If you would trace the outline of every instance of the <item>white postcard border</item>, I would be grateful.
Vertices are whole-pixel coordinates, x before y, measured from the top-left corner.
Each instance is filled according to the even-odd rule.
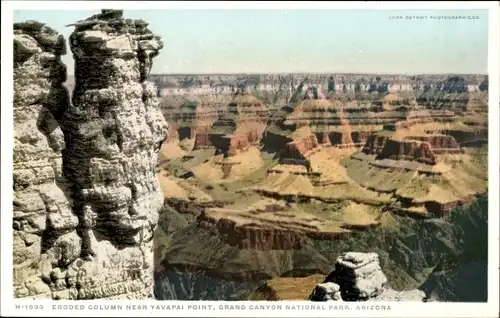
[[[499,178],[499,87],[499,10],[497,1],[468,2],[382,2],[324,2],[314,1],[278,2],[274,1],[264,2],[249,1],[241,2],[194,2],[172,1],[167,2],[145,1],[112,1],[2,1],[2,75],[2,112],[1,139],[2,149],[1,182],[2,207],[1,220],[1,306],[2,316],[48,316],[81,317],[94,314],[103,317],[115,315],[126,317],[137,317],[144,316],[163,317],[167,316],[182,317],[198,316],[211,317],[303,317],[334,316],[355,317],[359,316],[372,317],[400,317],[409,315],[415,317],[492,317],[498,315],[499,275]],[[489,87],[489,222],[488,303],[435,303],[407,302],[347,303],[354,310],[336,310],[327,306],[339,304],[324,303],[325,310],[312,310],[308,309],[290,310],[277,309],[251,310],[249,306],[262,305],[295,305],[300,306],[320,304],[307,302],[277,302],[163,301],[116,301],[98,300],[73,302],[69,301],[30,301],[13,299],[12,278],[12,236],[11,231],[13,190],[12,186],[13,124],[12,96],[13,88],[13,54],[11,45],[13,19],[12,15],[13,9],[69,10],[110,8],[125,9],[166,9],[170,8],[185,9],[233,8],[294,9],[318,8],[356,9],[489,9],[489,51],[488,63]],[[65,304],[100,307],[114,305],[145,305],[147,309],[114,311],[101,309],[90,312],[76,309],[60,310],[56,306]],[[214,310],[208,311],[187,310],[187,307],[201,304],[216,306]],[[149,306],[174,305],[184,305],[184,310],[167,310],[155,309]],[[364,306],[390,306],[391,311],[368,309],[364,311],[353,308]],[[43,310],[16,310],[14,307],[23,305],[44,306]],[[246,309],[224,309],[220,310],[218,306],[242,306]]]

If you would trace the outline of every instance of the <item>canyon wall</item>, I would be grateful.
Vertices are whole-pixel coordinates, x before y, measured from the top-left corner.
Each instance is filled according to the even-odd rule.
[[[20,172],[14,186],[16,193],[23,200],[14,200],[14,210],[19,209],[24,221],[15,223],[14,258],[19,268],[15,285],[16,297],[46,297],[56,299],[73,299],[118,298],[139,299],[152,297],[153,252],[152,247],[153,232],[163,200],[155,174],[155,166],[160,146],[166,135],[168,127],[159,110],[155,86],[147,80],[153,59],[164,45],[147,27],[147,23],[141,20],[123,19],[121,10],[102,10],[101,13],[74,24],[75,29],[69,40],[75,63],[75,83],[72,105],[59,102],[57,107],[38,105],[18,97],[15,102],[16,146],[14,151]],[[37,98],[60,87],[66,76],[58,58],[64,51],[64,40],[54,32],[45,30],[50,39],[57,39],[58,46],[52,49],[35,37],[19,33],[18,47],[31,45],[34,54],[15,65],[15,95],[25,97],[35,91],[27,85],[17,85],[16,79],[22,79],[31,70],[32,85],[48,82]],[[37,129],[34,121],[27,120],[26,111],[35,119],[45,113],[50,124]],[[59,152],[62,152],[62,177],[57,174]],[[36,157],[53,163],[36,162],[25,153],[37,153]],[[23,28],[32,32],[34,22]],[[33,198],[27,199],[23,192],[29,192]],[[50,63],[42,64],[51,53]],[[48,153],[40,157],[39,149]],[[51,74],[58,74],[57,79],[52,79]],[[62,128],[64,139],[57,124]],[[24,134],[36,138],[26,138]],[[36,189],[42,186],[44,191]]]
[[[210,96],[231,95],[238,89],[244,89],[254,92],[287,92],[292,94],[303,82],[304,91],[311,85],[319,87],[326,92],[351,93],[370,93],[375,91],[402,92],[409,93],[417,91],[426,92],[442,91],[447,92],[474,92],[483,91],[487,86],[481,84],[487,80],[485,75],[477,74],[455,76],[451,75],[417,75],[413,76],[399,75],[346,74],[297,74],[222,74],[199,75],[193,74],[177,75],[155,74],[152,79],[158,84],[160,94],[166,96],[173,95],[184,96],[203,95]],[[455,83],[450,85],[450,80]]]

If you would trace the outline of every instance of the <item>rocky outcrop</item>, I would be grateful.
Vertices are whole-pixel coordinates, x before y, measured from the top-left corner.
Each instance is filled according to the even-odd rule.
[[[75,30],[70,37],[70,44],[75,60],[75,86],[72,106],[58,104],[59,108],[47,107],[61,125],[65,139],[52,144],[62,150],[62,177],[58,180],[56,170],[39,164],[38,176],[45,175],[48,182],[47,195],[35,189],[32,200],[27,200],[25,195],[15,206],[27,206],[34,220],[23,222],[34,235],[42,235],[41,243],[33,245],[37,240],[31,235],[18,234],[30,238],[31,250],[38,250],[42,254],[37,260],[34,252],[29,257],[38,261],[40,269],[32,271],[42,279],[18,292],[17,296],[48,296],[55,299],[129,298],[136,299],[152,297],[153,271],[152,239],[158,216],[158,210],[164,202],[154,173],[159,148],[167,133],[167,124],[159,111],[155,86],[147,81],[152,60],[163,46],[162,41],[147,29],[147,23],[141,20],[123,19],[121,10],[102,10],[101,13],[74,24]],[[56,88],[65,80],[57,58],[63,51],[60,47],[65,41],[54,32],[41,29],[40,34],[49,33],[54,46],[48,68],[53,72],[59,69],[59,78],[51,85]],[[36,61],[51,55],[44,54],[41,48],[51,47],[41,44],[37,53],[17,67],[28,66],[27,62],[38,68],[32,76],[45,75],[39,83],[50,80],[49,72],[41,73],[42,64]],[[28,124],[16,129],[16,133],[34,132],[35,125]],[[29,172],[21,172],[19,186],[31,179]],[[55,123],[49,131],[52,138],[58,135]],[[43,143],[50,144],[39,136],[35,139],[43,150]],[[36,37],[25,36],[22,40],[28,43]],[[57,156],[49,154],[43,157],[48,161]],[[24,108],[30,109],[33,102],[24,103]],[[38,208],[30,203],[38,201],[42,204]],[[15,253],[27,254],[15,246]],[[20,122],[24,117],[22,113],[15,121]],[[38,117],[44,109],[38,106]],[[26,139],[20,135],[20,144]],[[54,179],[62,186],[58,189]],[[33,170],[31,180],[36,178]],[[20,157],[20,161],[30,162]]]
[[[14,297],[27,297],[52,298],[54,292],[66,283],[66,273],[59,271],[50,272],[52,267],[66,267],[76,258],[80,251],[81,240],[76,231],[78,219],[72,212],[61,172],[61,151],[66,144],[57,120],[68,105],[67,90],[61,85],[66,79],[66,69],[59,56],[66,54],[65,39],[54,30],[37,21],[28,21],[14,24],[14,85],[13,112],[14,116],[13,185],[14,190],[13,205],[13,262]]]
[[[391,301],[424,301],[426,297],[424,292],[417,290],[399,292],[386,287],[387,279],[382,270],[379,263],[378,254],[371,253],[347,252],[338,257],[335,266],[335,270],[328,275],[323,283],[317,284],[309,298],[314,301],[372,301],[376,300]]]
[[[341,255],[336,261],[334,275],[330,274],[327,280],[331,280],[340,286],[343,299],[350,300],[365,300],[381,295],[384,285],[388,282],[380,267],[377,254],[373,253],[358,253],[352,252]]]

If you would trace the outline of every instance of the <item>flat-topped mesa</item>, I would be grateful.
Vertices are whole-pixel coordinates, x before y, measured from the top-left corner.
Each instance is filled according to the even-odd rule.
[[[163,99],[161,106],[162,111],[171,128],[178,131],[180,139],[194,139],[198,131],[203,132],[208,131],[218,116],[218,109],[216,104],[207,103],[197,96],[188,96],[190,97],[183,100],[171,100],[167,98]]]
[[[395,93],[373,96],[365,100],[345,100],[336,95],[332,95],[329,99],[318,98],[318,94],[314,90],[307,92],[304,100],[296,105],[290,113],[280,125],[281,132],[273,130],[269,132],[276,141],[280,133],[287,136],[293,131],[302,127],[307,126],[311,128],[320,144],[331,145],[341,148],[363,147],[369,141],[367,137],[380,130],[396,131],[400,129],[409,129],[416,125],[434,122],[446,123],[456,121],[456,115],[453,111],[436,109],[426,109],[418,106],[412,96],[401,96]],[[267,136],[266,141],[272,137]]]
[[[168,126],[159,110],[155,86],[146,81],[154,58],[163,46],[161,40],[147,29],[147,23],[141,20],[123,19],[121,10],[102,10],[102,13],[74,24],[75,29],[69,39],[75,62],[75,89],[73,95],[73,106],[67,109],[60,121],[65,135],[66,148],[63,152],[63,174],[71,183],[71,196],[74,201],[73,210],[79,219],[79,231],[82,242],[79,258],[70,265],[71,271],[67,276],[77,283],[74,293],[60,294],[60,298],[92,299],[97,298],[129,298],[136,299],[152,297],[152,278],[153,266],[152,243],[153,233],[163,201],[155,173],[159,148],[167,133]]]
[[[426,297],[425,293],[419,290],[403,291],[395,291],[387,286],[387,279],[380,266],[378,254],[373,253],[347,252],[338,257],[335,265],[335,269],[326,277],[323,283],[317,284],[309,298],[314,301],[425,301]]]
[[[227,112],[222,113],[215,122],[209,132],[196,134],[195,149],[199,148],[212,146],[216,148],[217,152],[227,155],[233,155],[253,145],[258,145],[265,130],[268,116],[268,111],[261,101],[249,93],[243,92],[236,93],[234,98],[228,106]]]
[[[66,54],[65,38],[52,29],[37,21],[27,21],[14,24],[13,47],[14,66],[13,70],[14,84],[13,109],[14,123],[13,174],[13,275],[14,297],[53,298],[55,293],[66,283],[66,268],[80,254],[80,238],[75,231],[79,220],[73,213],[65,192],[64,183],[61,173],[61,151],[65,146],[64,136],[56,120],[68,105],[68,93],[62,84],[66,79],[66,68],[59,56]]]

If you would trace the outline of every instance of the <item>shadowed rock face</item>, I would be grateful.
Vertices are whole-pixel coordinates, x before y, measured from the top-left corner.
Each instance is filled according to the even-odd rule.
[[[57,289],[65,281],[65,277],[60,271],[51,276],[52,267],[65,267],[75,260],[80,251],[81,240],[76,231],[78,218],[73,214],[63,186],[64,181],[61,175],[61,151],[65,144],[63,134],[56,119],[67,106],[68,101],[66,89],[60,84],[66,80],[66,69],[60,60],[60,56],[66,53],[64,38],[55,31],[36,21],[28,21],[14,24],[14,101],[14,118],[13,185],[14,189],[13,208],[14,217],[13,221],[14,293],[16,297],[36,296],[41,297],[51,297],[51,290]]]
[[[102,13],[74,24],[75,30],[70,37],[70,46],[75,58],[75,89],[73,93],[73,106],[62,105],[39,107],[38,113],[44,112],[58,119],[63,132],[55,155],[40,156],[39,150],[36,158],[57,157],[62,148],[62,170],[65,181],[66,198],[55,184],[53,175],[49,179],[49,193],[59,195],[34,210],[35,221],[26,220],[26,224],[40,224],[37,234],[48,238],[33,249],[42,253],[40,269],[33,269],[33,276],[41,275],[46,284],[40,282],[38,289],[28,287],[15,294],[19,297],[45,295],[57,299],[126,298],[140,299],[152,297],[152,273],[153,269],[152,236],[163,200],[156,179],[155,166],[159,148],[167,132],[167,124],[158,109],[155,86],[146,81],[152,64],[152,60],[163,46],[162,41],[147,29],[147,23],[141,20],[123,19],[121,10],[102,10]],[[29,58],[19,58],[17,79],[28,72],[22,68],[35,69],[31,76],[40,77],[41,57],[46,56],[44,49],[54,56],[63,52],[58,45],[65,42],[52,31],[44,31],[56,39],[52,52],[43,44],[34,47],[38,35],[27,37],[20,33],[15,49],[26,54],[28,44],[32,44],[33,55]],[[41,171],[21,171],[17,188],[24,189],[28,180],[35,184],[39,184]],[[31,162],[23,148],[32,149],[32,139],[19,135],[19,162]],[[33,102],[25,101],[18,97],[16,124],[25,121],[22,110],[34,109]],[[51,138],[43,139],[40,133],[36,143],[41,150],[50,151]],[[35,136],[28,122],[14,131]],[[60,63],[57,57],[51,60],[50,70],[55,70]],[[65,80],[65,76],[58,76],[53,82],[60,83]],[[60,134],[60,130],[52,129],[49,136]],[[26,241],[24,231],[19,231],[20,240]],[[28,28],[39,24],[30,21]],[[29,205],[24,213],[33,211]],[[16,96],[22,90],[16,86]],[[52,79],[47,71],[44,78]],[[34,202],[23,197],[23,202]]]

